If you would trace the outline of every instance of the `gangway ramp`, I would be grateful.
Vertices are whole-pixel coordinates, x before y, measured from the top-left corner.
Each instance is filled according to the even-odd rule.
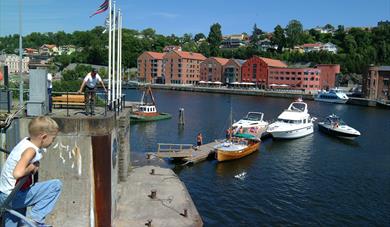
[[[162,143],[158,143],[158,149],[156,153],[147,153],[150,155],[154,155],[159,158],[168,158],[181,159],[188,164],[193,164],[202,161],[206,160],[209,156],[213,154],[215,150],[214,146],[221,142],[216,141],[199,146],[195,146],[191,144],[176,144]]]

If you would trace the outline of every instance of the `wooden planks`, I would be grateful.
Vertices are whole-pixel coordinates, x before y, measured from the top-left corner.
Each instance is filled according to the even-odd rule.
[[[53,105],[53,107],[58,106],[62,107],[63,106],[85,106],[85,96],[83,95],[62,95],[60,96],[56,96],[52,97]]]

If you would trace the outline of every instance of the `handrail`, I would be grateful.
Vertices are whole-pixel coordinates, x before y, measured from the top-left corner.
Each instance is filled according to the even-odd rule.
[[[69,111],[69,110],[72,105],[70,105],[71,101],[69,99],[71,95],[83,95],[84,93],[85,92],[81,93],[77,92],[71,92],[67,91],[65,92],[52,92],[53,95],[66,95],[66,106],[67,114],[68,118],[70,116]],[[107,102],[108,104],[107,98],[108,98],[105,92],[95,92],[96,96],[99,97],[101,96],[99,95],[103,95],[104,103],[104,108],[105,108],[104,112],[104,116],[108,115],[107,114]],[[96,105],[96,101],[95,100],[95,105],[98,106],[103,106],[101,105]],[[52,96],[53,98],[57,96]],[[90,91],[91,93],[94,91]],[[65,101],[64,104],[65,106]]]
[[[158,148],[157,153],[164,152],[170,153],[174,153],[182,151],[185,149],[189,149],[193,147],[193,144],[178,144],[162,143],[158,143]],[[169,148],[164,148],[162,147],[166,146]]]

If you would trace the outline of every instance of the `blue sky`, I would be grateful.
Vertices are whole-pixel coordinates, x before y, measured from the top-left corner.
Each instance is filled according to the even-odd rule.
[[[211,24],[217,22],[221,24],[223,34],[234,34],[244,32],[251,33],[254,23],[263,30],[272,31],[275,26],[279,24],[284,28],[292,18],[301,21],[305,29],[329,23],[336,27],[341,24],[347,27],[354,26],[375,26],[379,20],[390,20],[390,0],[272,0],[242,0],[238,1],[220,0],[179,0],[167,0],[163,1],[153,0],[146,1],[142,0],[116,0],[117,5],[124,12],[124,27],[139,30],[145,29],[150,27],[155,29],[157,33],[166,35],[175,34],[180,36],[186,33],[194,34],[201,32],[207,36]],[[103,25],[107,12],[92,18],[88,18],[104,0],[23,0],[23,34],[29,34],[33,32],[55,32],[59,31],[72,32],[78,30],[89,30],[98,25]],[[19,0],[0,0],[0,36],[18,33],[19,17]]]

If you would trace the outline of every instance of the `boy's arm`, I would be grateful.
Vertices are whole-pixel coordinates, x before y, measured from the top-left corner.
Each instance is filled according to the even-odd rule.
[[[31,164],[30,161],[35,157],[36,153],[34,149],[32,148],[28,148],[22,153],[21,157],[16,166],[13,172],[13,175],[15,179],[18,179],[31,173],[35,173],[38,169],[38,166],[34,164]]]

